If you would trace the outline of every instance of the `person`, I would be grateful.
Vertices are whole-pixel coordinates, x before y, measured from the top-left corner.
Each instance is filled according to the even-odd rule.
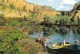
[[[78,49],[78,41],[76,39],[74,47],[76,49]]]
[[[41,44],[43,45],[44,49],[46,49],[45,37],[43,36],[41,40]]]
[[[50,45],[53,46],[53,40],[50,40]]]
[[[65,39],[63,42],[64,46],[65,44]]]
[[[42,46],[43,44],[44,46],[45,38],[43,35],[41,42]]]
[[[78,45],[78,40],[77,41],[76,39],[75,44]]]
[[[38,43],[40,43],[41,39],[40,40],[40,35],[38,35]]]
[[[45,41],[43,46],[46,51],[46,44]]]

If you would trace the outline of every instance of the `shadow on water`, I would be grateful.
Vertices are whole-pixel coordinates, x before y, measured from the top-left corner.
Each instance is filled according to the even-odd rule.
[[[63,36],[64,36],[71,31],[69,29],[61,28],[55,27],[57,28],[46,28],[48,27],[44,28],[44,36],[49,36],[53,35],[57,33]]]
[[[65,48],[55,49],[51,49],[47,47],[47,51],[51,54],[80,54],[80,49],[76,49],[72,48],[74,49],[70,48]],[[74,45],[70,46],[68,47],[74,47]]]

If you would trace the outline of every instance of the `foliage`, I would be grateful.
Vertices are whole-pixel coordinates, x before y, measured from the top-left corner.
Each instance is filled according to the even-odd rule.
[[[50,7],[46,6],[35,5],[27,2],[26,0],[1,0],[0,2],[1,6],[0,7],[0,11],[2,11],[2,13],[4,16],[4,18],[24,18],[24,16],[34,22],[43,22],[44,21],[43,16],[45,15],[49,15],[49,16],[53,15],[60,14],[60,12],[52,10]]]
[[[78,6],[80,6],[80,0],[79,2],[75,4],[72,10],[75,11],[73,10],[77,10]]]
[[[2,21],[3,19],[5,23],[3,24],[5,25],[1,25],[0,28],[0,54],[38,54],[39,52],[43,53],[43,47],[35,41],[35,39],[28,38],[24,37],[27,35],[24,36],[23,30],[23,26],[28,26],[31,25],[30,27],[33,25],[34,25],[34,28],[30,28],[32,29],[36,28],[35,27],[35,24],[32,22],[26,21],[28,20],[24,18],[22,19],[17,18],[19,19],[7,19],[1,18]],[[25,42],[21,40],[25,40],[26,38],[26,42]],[[37,25],[36,27],[39,28]],[[38,46],[38,47],[35,46],[39,45]],[[30,48],[29,49],[29,50],[26,49]],[[28,25],[26,25],[26,24],[27,24]],[[20,43],[21,43],[21,44],[20,45]],[[33,43],[33,44],[32,45],[32,43]],[[24,49],[24,50],[23,51],[23,49]],[[26,50],[26,51],[25,52],[25,50]]]
[[[6,30],[0,30],[0,53],[7,54],[17,54],[18,53],[19,54],[19,48],[16,44],[16,41],[19,40],[23,39],[24,37],[23,32],[20,30],[18,30],[10,28]]]
[[[61,24],[59,25],[63,24],[61,25],[65,24],[65,25],[70,23],[70,17],[65,15],[66,16],[59,15],[55,15],[57,16],[45,16],[44,19],[45,21],[43,22],[47,23],[56,24]]]
[[[22,27],[26,25],[26,20],[25,22],[26,18],[25,20],[19,19],[1,19],[1,23],[2,22],[0,25],[3,24],[5,26],[7,26],[16,27],[14,26],[18,27]]]
[[[23,51],[29,54],[38,54],[39,52],[44,53],[43,50],[44,50],[43,46],[39,44],[36,42],[35,43],[35,39],[31,38],[27,38],[29,39],[25,39],[18,41],[18,44],[22,47],[20,48],[24,50]]]
[[[31,29],[28,30],[33,32],[32,33],[34,32],[33,30],[39,29],[39,30],[35,32],[37,32],[43,31],[40,29],[43,28],[43,27],[38,26],[36,22],[37,22],[41,20],[48,24],[52,24],[53,26],[53,24],[66,25],[71,25],[72,23],[75,24],[80,24],[80,20],[78,16],[78,18],[76,17],[74,22],[71,22],[70,17],[66,15],[61,15],[60,16],[60,12],[52,10],[52,9],[46,6],[41,6],[28,3],[24,0],[1,0],[0,3],[0,10],[2,13],[0,15],[0,54],[38,54],[38,52],[43,52],[44,49],[43,48],[41,45],[35,42],[35,39],[28,38],[24,38],[24,34],[22,29],[25,25],[26,26]],[[52,34],[54,32],[53,30]],[[59,15],[57,15],[58,13]]]
[[[0,13],[0,18],[3,18],[4,15]]]

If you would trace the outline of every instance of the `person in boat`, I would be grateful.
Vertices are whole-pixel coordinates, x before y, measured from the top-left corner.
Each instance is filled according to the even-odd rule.
[[[76,39],[74,47],[76,49],[78,49],[78,41]]]
[[[76,39],[75,44],[78,45],[78,40],[77,41]]]
[[[63,42],[64,46],[66,42],[65,43],[65,39]]]
[[[52,40],[49,42],[52,43],[54,41]]]

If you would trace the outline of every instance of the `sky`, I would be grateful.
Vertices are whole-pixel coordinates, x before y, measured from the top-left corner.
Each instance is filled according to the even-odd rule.
[[[75,4],[80,1],[80,0],[27,0],[28,2],[40,5],[45,6],[43,5],[50,6],[53,8],[53,9],[63,11],[68,11],[72,10],[72,9],[74,5]]]

